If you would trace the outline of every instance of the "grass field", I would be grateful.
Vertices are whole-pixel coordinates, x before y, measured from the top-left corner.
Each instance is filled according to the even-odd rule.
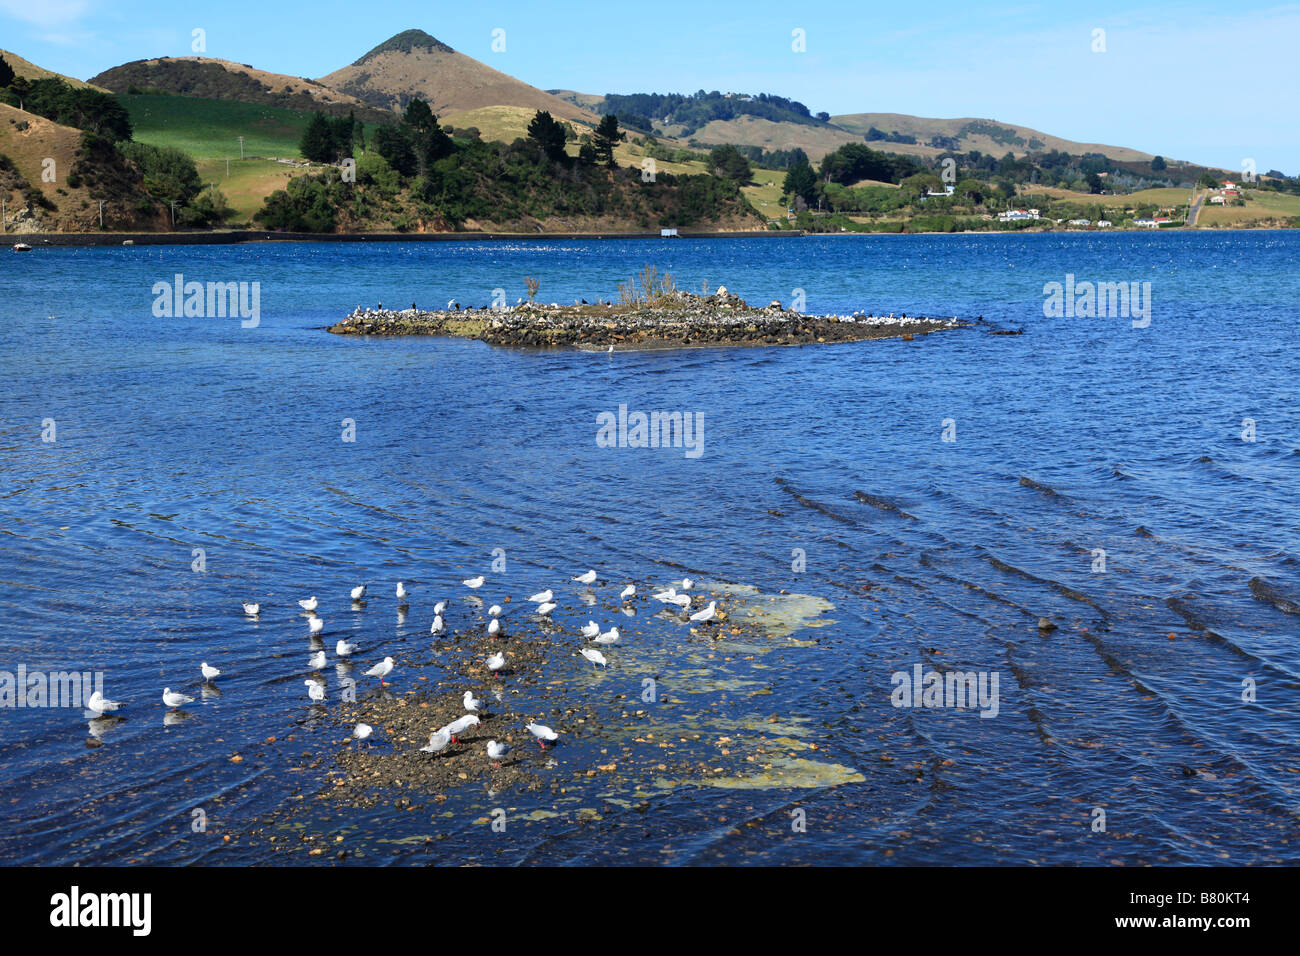
[[[312,114],[308,112],[232,101],[163,95],[117,95],[116,99],[128,110],[135,129],[134,139],[147,144],[180,148],[195,158],[238,158],[240,154],[239,136],[244,136],[244,156],[299,158],[298,144]]]
[[[1248,205],[1242,207],[1224,207],[1207,204],[1203,206],[1197,220],[1197,226],[1227,227],[1236,224],[1248,225],[1264,221],[1300,217],[1300,196],[1252,190],[1246,190],[1243,194]]]
[[[742,191],[751,204],[766,219],[784,219],[786,215],[786,206],[781,202],[782,184],[786,175],[784,171],[753,168],[751,185],[743,187]]]
[[[265,197],[277,189],[284,189],[291,176],[305,174],[308,170],[292,167],[266,159],[247,159],[241,162],[238,158],[230,160],[228,176],[226,160],[222,159],[196,159],[196,166],[204,185],[214,183],[238,213],[236,221],[245,222],[250,221],[254,213],[261,208]]]

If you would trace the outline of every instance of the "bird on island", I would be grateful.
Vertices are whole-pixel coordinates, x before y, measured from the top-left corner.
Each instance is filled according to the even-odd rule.
[[[475,698],[472,692],[467,690],[464,694],[463,699],[463,706],[466,711],[470,713],[476,713],[480,711],[484,703],[482,699]]]
[[[467,714],[444,726],[440,732],[444,732],[449,735],[452,743],[458,744],[457,735],[463,733],[467,730],[478,725],[481,721],[478,717],[472,714]]]
[[[537,614],[544,617],[549,615],[557,606],[554,602],[547,602],[538,606],[537,610]]]
[[[335,648],[337,656],[344,657],[351,655],[357,648],[357,644],[348,642],[341,638],[337,643]]]
[[[206,681],[211,681],[222,674],[220,669],[210,666],[205,662],[201,662],[201,671],[202,675]]]
[[[609,645],[617,642],[620,638],[620,633],[617,627],[613,627],[607,632],[597,635],[594,639],[596,643]]]
[[[490,740],[487,744],[487,753],[490,759],[494,761],[494,766],[499,767],[501,761],[509,752],[511,748],[508,745],[499,743],[495,740]]]
[[[434,610],[435,615],[441,616],[445,611],[447,606],[447,600],[443,600],[436,603],[433,610]]]
[[[489,622],[488,629],[487,629],[489,636],[494,638],[501,632],[501,624],[499,619],[494,617]]]
[[[445,623],[440,613],[435,615],[431,627],[430,634],[441,634],[445,629]]]
[[[258,616],[260,612],[260,604],[258,603],[243,602],[242,605],[245,615],[252,617]]]
[[[607,660],[601,652],[592,648],[582,648],[580,652],[582,656],[594,664],[601,666],[607,666]]]
[[[405,603],[409,596],[409,591],[404,586],[402,581],[397,582],[395,593],[398,600]]]
[[[322,618],[313,616],[313,617],[309,619],[309,633],[312,635],[316,635],[322,632],[324,626]]]
[[[527,601],[540,604],[552,601],[554,596],[552,590],[548,589],[537,593],[529,597]]]
[[[425,746],[420,748],[421,752],[430,753],[438,753],[445,749],[451,741],[451,736],[443,730],[440,730],[430,734],[429,743]]]
[[[600,626],[591,619],[587,624],[582,627],[581,632],[583,637],[589,639],[595,637],[600,634]]]
[[[531,721],[525,728],[538,740],[539,746],[543,751],[545,748],[545,742],[555,742],[558,738],[559,734],[546,725],[542,725]]]
[[[622,600],[630,599],[636,595],[636,587],[630,584],[620,593],[619,598]]]
[[[373,676],[380,679],[381,686],[386,686],[383,679],[394,669],[394,663],[392,657],[385,657],[382,661],[369,669],[365,672],[366,676]]]
[[[705,623],[714,619],[716,615],[716,601],[711,601],[705,609],[690,615],[690,620],[699,623]]]
[[[86,703],[86,709],[100,716],[105,713],[115,711],[121,707],[123,703],[105,699],[100,691],[94,691]]]
[[[354,729],[352,736],[359,742],[367,741],[373,732],[373,728],[369,725],[365,723],[358,723]]]
[[[301,608],[305,611],[311,612],[316,610],[318,606],[318,601],[315,595],[306,600],[300,600],[297,602]]]
[[[489,609],[489,615],[493,618],[498,618],[502,612],[502,608],[498,605],[492,605]]]
[[[366,593],[368,585],[363,584],[351,589],[350,593],[352,601],[361,601],[364,597]]]
[[[485,580],[484,576],[479,576],[463,580],[462,582],[467,588],[474,589],[481,587]]]
[[[595,570],[588,570],[588,571],[572,579],[573,581],[588,585],[596,581],[597,577]]]
[[[496,673],[503,669],[505,665],[505,657],[502,651],[487,657],[486,664],[490,672]]]
[[[314,670],[318,670],[323,669],[326,665],[326,652],[322,649],[311,656],[309,663],[309,667]]]
[[[324,685],[308,678],[304,683],[307,687],[310,700],[315,703],[320,703],[324,701],[326,693]]]
[[[178,692],[174,692],[168,687],[163,690],[162,699],[165,705],[174,710],[187,704],[193,702],[194,698]]]

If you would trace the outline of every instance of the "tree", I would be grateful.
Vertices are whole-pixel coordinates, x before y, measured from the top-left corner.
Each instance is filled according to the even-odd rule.
[[[814,202],[816,195],[817,178],[811,166],[806,159],[801,159],[791,165],[784,179],[783,186],[783,193],[795,197],[800,197],[807,203]]]
[[[740,184],[748,183],[752,176],[752,170],[748,159],[733,145],[723,145],[715,148],[711,151],[709,165],[711,171],[716,175]]]
[[[620,130],[616,115],[606,114],[597,126],[593,135],[593,144],[598,160],[608,167],[613,167],[617,165],[614,158],[613,151],[616,145],[626,139],[626,134]]]
[[[409,127],[389,125],[382,125],[374,129],[371,139],[372,148],[386,160],[389,166],[403,176],[410,176],[415,174],[418,168],[418,163]]]
[[[403,123],[418,131],[425,132],[437,126],[436,118],[425,100],[415,98],[408,103],[403,116]]]
[[[562,124],[556,121],[548,111],[538,111],[528,125],[527,132],[528,139],[536,143],[550,160],[560,161],[566,157],[565,148],[567,134]]]
[[[310,161],[322,163],[331,161],[333,157],[333,137],[329,122],[323,113],[315,112],[308,124],[299,143],[299,150],[304,157]]]
[[[1153,172],[1161,172],[1167,170],[1167,164],[1164,158],[1157,154],[1153,159],[1150,165]]]
[[[1104,183],[1097,172],[1090,172],[1087,176],[1086,181],[1088,192],[1092,194],[1101,194]]]
[[[0,89],[6,88],[14,81],[15,74],[12,68],[2,56],[0,56]]]

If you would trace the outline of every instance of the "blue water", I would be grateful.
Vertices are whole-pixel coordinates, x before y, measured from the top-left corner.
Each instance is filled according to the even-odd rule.
[[[305,719],[306,632],[293,601],[316,593],[331,631],[361,637],[365,663],[395,655],[397,690],[410,690],[433,600],[506,549],[510,570],[492,583],[515,599],[591,567],[644,590],[683,575],[819,596],[834,605],[828,626],[805,629],[760,664],[717,656],[714,676],[763,677],[766,693],[686,693],[686,710],[797,718],[818,759],[856,770],[862,781],[803,789],[679,787],[629,811],[609,795],[599,822],[520,825],[494,843],[473,823],[499,795],[453,794],[440,862],[1264,863],[1300,861],[1300,508],[1300,313],[1300,234],[1236,233],[366,244],[40,249],[0,259],[0,670],[97,670],[127,719],[96,739],[76,708],[0,710],[0,862],[274,862],[281,858],[246,831],[296,797],[315,794],[347,728]],[[461,339],[348,339],[322,331],[357,304],[487,305],[498,287],[514,302],[534,275],[544,302],[608,297],[646,262],[672,273],[683,288],[724,285],[754,303],[805,293],[807,310],[976,317],[1024,335],[992,336],[981,326],[922,338],[803,348],[704,349],[616,354],[501,349]],[[999,673],[1000,713],[891,707],[891,673],[917,665]],[[705,452],[596,447],[596,415],[619,408],[702,412]],[[1081,280],[1151,282],[1151,324],[1135,329],[1128,318],[1044,318],[1043,285]],[[224,318],[154,318],[152,286],[185,279],[260,282],[260,325]],[[355,816],[357,827],[407,833],[402,814],[383,805]],[[199,696],[185,720],[165,719],[164,685]],[[615,659],[593,694],[639,693]],[[347,611],[346,590],[363,580],[385,599]],[[220,694],[199,692],[199,660],[223,667]],[[415,585],[410,620],[395,617],[394,581]],[[591,750],[557,748],[558,772],[581,771]],[[550,795],[518,794],[511,806],[546,809]],[[250,597],[268,606],[257,623],[238,612]],[[395,861],[428,861],[423,851],[383,848]],[[214,821],[211,833],[192,832],[194,807]],[[791,808],[807,812],[807,833],[791,832]],[[556,616],[577,625],[587,616],[578,605]],[[43,420],[54,419],[58,440],[42,441]]]

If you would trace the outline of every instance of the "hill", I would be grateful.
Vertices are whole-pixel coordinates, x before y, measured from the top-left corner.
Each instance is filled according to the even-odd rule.
[[[216,99],[305,111],[319,111],[336,116],[352,113],[364,121],[380,122],[392,119],[388,113],[345,93],[310,79],[273,73],[221,59],[198,57],[165,57],[130,62],[100,73],[90,81],[115,93],[126,94],[134,90],[208,99]]]
[[[32,63],[14,53],[4,49],[0,49],[0,56],[7,62],[17,75],[30,80],[36,80],[54,77],[62,80],[75,88],[84,88],[88,87],[107,91],[90,83],[48,70]]]
[[[401,110],[413,98],[425,99],[437,115],[474,110],[492,106],[514,106],[532,111],[545,110],[557,118],[593,124],[597,118],[574,104],[522,82],[458,52],[421,30],[407,30],[377,46],[355,62],[320,78],[319,82],[380,108]]]

